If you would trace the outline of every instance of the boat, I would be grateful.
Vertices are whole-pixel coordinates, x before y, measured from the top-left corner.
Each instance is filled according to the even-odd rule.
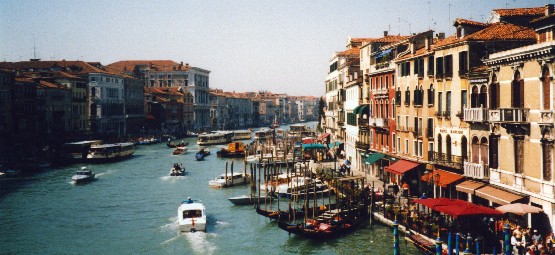
[[[264,203],[264,201],[270,201],[274,199],[274,198],[270,196],[266,197],[252,197],[247,195],[243,195],[241,196],[228,198],[229,201],[236,205],[252,205],[258,202],[259,201],[258,203]]]
[[[320,216],[315,219],[307,219],[300,223],[289,223],[285,221],[278,221],[278,227],[290,233],[312,239],[323,240],[336,237],[348,233],[365,224],[368,220],[368,211],[363,207],[358,209],[346,210],[340,211],[336,209],[325,212]]]
[[[215,187],[222,188],[235,185],[246,184],[248,181],[248,176],[243,173],[234,173],[233,175],[229,174],[228,175],[224,174],[221,175],[217,177],[213,180],[209,181],[209,186],[211,187]]]
[[[241,158],[245,156],[245,144],[241,142],[232,142],[234,143],[229,143],[226,148],[222,148],[218,151],[217,152],[217,157],[230,158]]]
[[[114,143],[116,144],[111,144],[93,145],[91,146],[87,155],[87,160],[97,161],[108,160],[115,160],[129,157],[134,154],[134,143]]]
[[[183,176],[185,173],[185,167],[183,167],[183,165],[179,163],[174,163],[174,164],[171,170],[170,171],[169,175],[172,176]]]
[[[92,140],[88,141],[82,141],[62,144],[62,156],[64,161],[77,162],[86,160],[91,146],[96,146],[102,144],[102,140]]]
[[[223,144],[228,143],[232,141],[233,133],[229,131],[219,131],[216,133],[198,135],[197,145],[206,145]]]
[[[237,130],[233,131],[233,136],[232,140],[247,140],[252,138],[252,131],[248,130]]]
[[[183,147],[188,146],[189,143],[187,142],[182,141],[179,143],[173,143],[170,141],[168,141],[166,145],[170,148],[172,148]]]
[[[90,182],[95,180],[95,173],[94,173],[90,170],[86,170],[86,167],[82,167],[81,170],[76,172],[75,175],[72,176],[72,182],[74,182],[76,184],[81,184]]]
[[[173,151],[173,155],[178,155],[185,154],[187,152],[188,148],[186,147],[175,147],[177,148]]]
[[[179,228],[181,232],[186,232],[205,231],[206,225],[206,209],[200,200],[193,200],[189,199],[182,202],[178,209],[178,222]]]
[[[273,129],[262,128],[264,129],[259,130],[255,132],[255,140],[259,141],[260,142],[264,142],[266,141],[274,138],[274,135],[275,133]]]

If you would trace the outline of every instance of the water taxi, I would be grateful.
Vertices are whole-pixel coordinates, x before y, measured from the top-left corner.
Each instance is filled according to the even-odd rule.
[[[243,173],[234,173],[233,175],[229,174],[228,175],[224,174],[221,175],[217,177],[213,180],[209,181],[209,186],[211,187],[222,188],[230,186],[242,184],[246,184],[248,181],[248,176]]]
[[[87,159],[92,161],[103,160],[115,160],[132,156],[134,153],[134,143],[117,143],[115,144],[111,144],[93,145],[91,146],[87,155]]]
[[[173,151],[173,155],[178,155],[185,154],[188,150],[188,148],[186,147],[175,147],[177,148]]]
[[[261,142],[269,140],[274,138],[274,134],[275,134],[273,129],[265,129],[265,128],[255,132],[255,140],[257,140]]]
[[[249,130],[234,130],[236,131],[231,131],[233,132],[233,136],[232,140],[247,140],[252,138],[252,132]]]
[[[233,133],[229,131],[219,131],[216,133],[198,135],[197,145],[207,145],[222,144],[231,142],[233,137]]]
[[[95,173],[94,173],[90,170],[86,170],[86,167],[82,167],[82,169],[81,170],[76,172],[75,175],[72,176],[72,182],[76,184],[81,184],[90,182],[95,180]]]
[[[200,200],[191,200],[189,197],[188,200],[183,201],[178,209],[178,222],[179,228],[181,232],[186,232],[205,231],[206,227],[206,209]]]

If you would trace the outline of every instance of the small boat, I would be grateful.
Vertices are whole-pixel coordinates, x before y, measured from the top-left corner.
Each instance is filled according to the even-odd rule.
[[[130,157],[134,154],[134,143],[116,143],[115,144],[111,144],[91,145],[91,146],[87,155],[87,160],[92,161],[103,161],[116,160],[125,158]]]
[[[75,175],[72,176],[72,181],[76,184],[80,184],[90,182],[95,180],[95,173],[94,173],[90,170],[86,170],[86,167],[82,167],[82,169],[81,170],[76,172]]]
[[[173,151],[173,155],[178,155],[185,154],[187,152],[188,148],[186,147],[178,147]]]
[[[203,161],[206,156],[210,155],[210,152],[208,148],[201,148],[195,155],[195,159],[198,161]]]
[[[171,148],[183,147],[188,146],[189,143],[187,142],[182,141],[179,143],[173,143],[170,141],[168,141],[167,144],[168,147]]]
[[[209,181],[209,186],[212,187],[222,188],[235,185],[246,184],[248,181],[248,174],[246,175],[243,173],[234,173],[233,175],[229,174],[230,175],[223,174],[219,176],[213,180]]]
[[[206,209],[204,205],[198,200],[193,200],[189,199],[182,202],[178,209],[178,222],[179,228],[181,232],[186,232],[205,231],[206,225]]]
[[[170,171],[169,175],[172,176],[183,176],[185,173],[185,169],[182,164],[176,163],[174,163],[173,167]]]
[[[259,201],[258,203],[264,203],[264,201],[270,201],[274,199],[273,197],[252,197],[247,195],[243,195],[241,196],[228,198],[229,201],[236,205],[252,205],[256,203]]]

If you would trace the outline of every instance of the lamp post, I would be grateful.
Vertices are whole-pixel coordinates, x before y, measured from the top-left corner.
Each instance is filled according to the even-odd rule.
[[[425,170],[424,174],[429,176],[428,179],[428,183],[431,183],[430,186],[432,186],[433,190],[433,197],[436,198],[440,195],[436,193],[436,186],[439,186],[440,178],[439,172],[434,174],[434,173],[427,170]]]

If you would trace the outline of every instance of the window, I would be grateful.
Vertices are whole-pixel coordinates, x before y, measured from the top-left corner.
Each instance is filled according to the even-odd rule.
[[[443,68],[443,57],[440,57],[436,58],[436,75],[440,77],[442,77],[444,73]]]
[[[447,91],[449,92],[446,92],[446,111],[444,115],[446,116],[444,117],[449,117],[451,112],[451,91]]]
[[[428,106],[433,106],[434,102],[434,91],[433,84],[430,84],[429,89],[427,91],[427,102]]]
[[[438,92],[438,114],[440,114],[441,116],[442,112],[442,92]]]
[[[395,101],[397,102],[397,106],[400,106],[401,104],[401,92],[399,88],[398,88],[395,95]]]
[[[428,59],[428,64],[427,69],[428,67],[427,74],[429,76],[433,76],[434,74],[434,58],[433,56],[429,56]]]
[[[524,106],[524,81],[525,80],[521,79],[520,72],[516,71],[514,75],[514,80],[513,78],[511,89],[512,103],[512,107],[515,108],[523,108]]]
[[[442,142],[442,138],[441,134],[438,134],[437,140],[438,148],[437,153],[438,151],[438,155],[441,155],[443,153]]]
[[[445,77],[452,77],[453,75],[453,59],[452,55],[448,55],[444,57],[445,73]]]
[[[499,138],[501,138],[497,135],[493,135],[493,133],[490,137],[489,142],[490,140],[489,151],[489,167],[492,168],[497,168],[499,167],[498,160],[498,150]]]
[[[451,143],[452,143],[450,135],[447,135],[446,138],[446,153],[447,161],[450,162],[451,162],[452,150],[452,148]]]
[[[90,77],[90,81],[96,81],[96,77],[92,76]]]
[[[428,118],[427,123],[427,128],[426,133],[428,138],[433,138],[434,130],[433,118]]]
[[[471,102],[470,107],[473,108],[478,108],[479,106],[479,90],[477,86],[473,86],[472,89],[471,98]]]
[[[393,99],[391,103],[391,114],[393,119],[395,119],[396,115],[395,106],[394,108],[395,103],[395,99]]]
[[[542,165],[543,179],[547,181],[550,181],[552,177],[552,173],[553,151],[553,141],[549,141],[544,139],[541,140],[542,150]]]
[[[491,79],[490,88],[490,109],[497,109],[499,108],[500,96],[500,87],[498,82],[497,81],[496,76],[497,75],[493,74]]]
[[[513,136],[514,148],[514,157],[515,173],[519,173],[519,174],[523,173],[523,162],[524,150],[523,143],[524,137],[522,136]]]
[[[459,52],[459,75],[464,75],[468,73],[468,52],[466,51],[461,51],[463,52]]]
[[[399,137],[397,137],[397,149],[400,153],[401,151],[401,138]]]
[[[408,87],[407,86],[405,93],[405,104],[406,106],[410,105],[410,91]]]
[[[409,153],[409,140],[407,139],[405,139],[405,148],[404,153],[407,154]]]
[[[467,106],[468,108],[467,99],[467,92],[466,90],[462,90],[461,93],[461,111],[462,113],[462,109],[466,108]]]
[[[392,133],[392,142],[393,140],[392,144],[392,148],[393,150],[391,151],[395,152],[396,150],[395,151],[396,147],[395,144],[397,140],[396,138],[396,134],[394,133]]]
[[[551,109],[551,92],[550,94],[551,86],[551,80],[549,76],[549,70],[548,68],[544,68],[542,72],[542,100],[543,110],[547,110]]]

